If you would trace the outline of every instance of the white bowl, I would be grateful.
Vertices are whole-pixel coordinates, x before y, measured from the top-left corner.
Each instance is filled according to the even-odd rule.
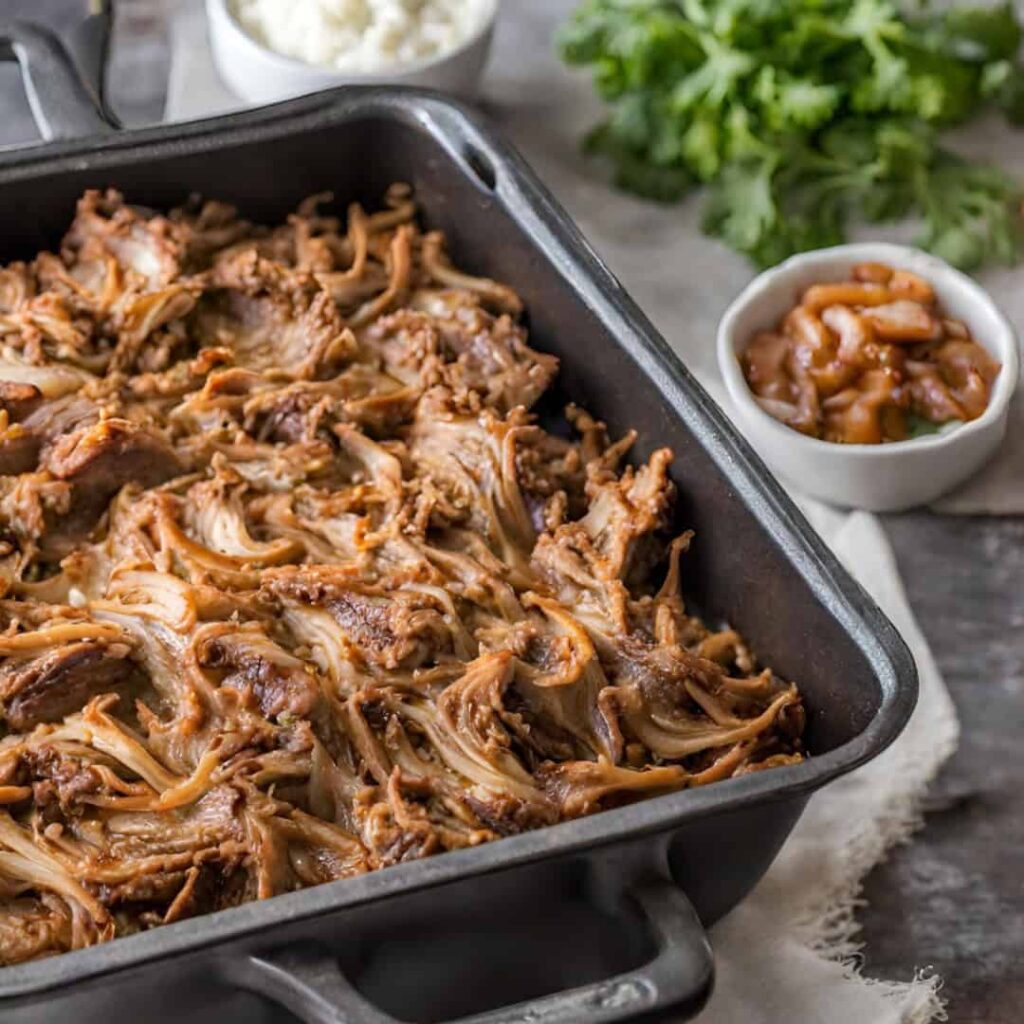
[[[379,74],[351,73],[311,64],[276,53],[261,44],[244,30],[229,9],[228,0],[206,0],[210,43],[214,62],[224,82],[239,98],[254,104],[269,103],[347,84],[399,84],[433,88],[464,98],[474,98],[488,56],[498,9],[498,0],[491,0],[491,8],[478,31],[456,49],[441,56],[403,65]]]
[[[718,326],[717,359],[742,432],[777,474],[804,493],[837,505],[877,511],[899,511],[937,499],[976,472],[995,452],[1006,432],[1008,409],[1019,375],[1018,341],[1011,325],[988,294],[977,283],[942,260],[921,250],[887,243],[860,243],[833,247],[797,255],[758,276],[732,303]],[[979,418],[943,432],[901,442],[874,445],[833,443],[811,438],[777,421],[759,406],[747,384],[738,358],[756,331],[773,328],[806,288],[814,283],[846,280],[853,265],[871,260],[918,273],[932,284],[943,312],[966,323],[973,337],[1002,364],[986,411]]]

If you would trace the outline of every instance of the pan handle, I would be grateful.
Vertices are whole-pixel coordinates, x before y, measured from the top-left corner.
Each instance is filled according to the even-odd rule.
[[[63,141],[112,131],[118,126],[105,111],[98,88],[89,84],[61,40],[50,30],[30,22],[0,20],[0,56],[12,54],[20,66],[25,90],[37,127],[45,142]],[[105,5],[99,14],[92,15],[75,36],[87,74],[101,78],[109,32],[109,14]]]
[[[633,1019],[637,1014],[674,1009],[678,1020],[689,1019],[703,1007],[712,989],[714,974],[712,953],[700,921],[684,893],[670,881],[656,879],[631,891],[657,944],[654,958],[635,970],[579,987],[459,1019],[459,1024],[605,1024]],[[227,960],[223,967],[228,981],[284,1006],[306,1024],[400,1024],[366,1000],[347,979],[329,950],[319,945],[306,945],[261,955],[251,955]]]

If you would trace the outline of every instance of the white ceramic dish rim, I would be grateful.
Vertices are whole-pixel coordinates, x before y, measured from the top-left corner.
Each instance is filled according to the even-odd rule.
[[[243,27],[232,10],[229,0],[206,0],[211,4],[216,5],[224,16],[230,31],[245,45],[282,69],[309,73],[313,75],[334,78],[340,83],[355,84],[362,82],[375,85],[385,78],[395,78],[418,74],[445,63],[474,47],[493,27],[498,15],[500,0],[487,0],[489,8],[476,30],[456,47],[436,56],[424,58],[417,61],[384,67],[377,71],[347,71],[300,60],[278,52],[262,44]]]
[[[983,431],[1003,416],[1016,389],[1019,373],[1019,356],[1016,332],[995,301],[978,283],[937,256],[914,247],[885,242],[862,242],[844,244],[797,254],[758,275],[729,306],[720,323],[717,342],[718,363],[731,399],[754,414],[780,440],[808,453],[828,451],[853,458],[897,458],[909,449],[934,448],[953,445],[966,436]],[[839,444],[811,437],[783,424],[760,407],[747,384],[740,365],[734,325],[740,315],[752,302],[776,286],[781,278],[794,270],[840,257],[860,261],[878,261],[897,266],[922,259],[932,263],[964,289],[972,302],[987,308],[1000,329],[996,337],[977,340],[1001,361],[1002,366],[994,385],[988,406],[982,416],[947,431],[902,441],[879,444]],[[930,279],[941,305],[945,282]],[[770,329],[774,324],[766,324],[763,329]]]

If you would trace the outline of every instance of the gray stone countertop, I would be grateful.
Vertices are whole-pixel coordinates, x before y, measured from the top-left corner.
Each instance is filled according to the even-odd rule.
[[[1018,1024],[1024,1017],[1024,797],[1024,518],[949,517],[920,512],[884,519],[912,605],[957,703],[963,726],[961,745],[932,790],[924,829],[867,878],[863,913],[866,974],[902,979],[930,965],[943,976],[951,1020],[964,1024]],[[657,312],[697,304],[702,311],[715,312],[697,293],[720,294],[722,304],[743,282],[749,270],[711,241],[702,244],[694,273],[680,274],[676,291],[666,294],[671,279],[647,271],[672,252],[670,232],[697,234],[697,203],[652,218],[651,210],[629,200],[613,202],[599,173],[583,165],[575,140],[596,112],[585,79],[552,70],[551,30],[573,3],[568,0],[508,0],[495,62],[490,69],[484,100],[489,113],[507,130],[601,250],[603,239],[616,238],[613,267],[672,341],[673,329]],[[146,20],[167,0],[127,0],[134,18],[121,20],[115,42],[114,105],[130,124],[157,119],[166,57],[166,39],[157,30],[147,35]],[[0,144],[25,141],[34,136],[14,66],[0,64]],[[64,24],[85,7],[85,0],[4,0],[5,15],[29,16]],[[145,61],[139,59],[139,46],[149,47]]]

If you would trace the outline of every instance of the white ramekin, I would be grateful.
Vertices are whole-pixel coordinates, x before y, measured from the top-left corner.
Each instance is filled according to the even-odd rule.
[[[216,67],[226,85],[241,99],[254,104],[265,104],[347,84],[399,84],[433,88],[464,98],[474,98],[488,56],[498,9],[498,0],[491,0],[491,9],[478,31],[455,50],[439,57],[396,67],[393,71],[371,74],[348,73],[306,63],[274,52],[258,42],[243,29],[229,9],[228,0],[206,0],[210,45]]]
[[[857,243],[799,254],[758,276],[732,303],[718,326],[717,358],[739,427],[768,464],[785,481],[806,494],[837,505],[877,511],[898,511],[933,501],[972,475],[994,454],[1006,432],[1009,403],[1017,384],[1019,369],[1018,341],[1013,328],[984,288],[939,258],[914,248],[885,243]],[[1002,364],[987,410],[977,419],[944,432],[901,442],[873,445],[843,445],[808,437],[774,419],[758,405],[745,380],[738,357],[757,330],[772,329],[810,284],[848,279],[851,266],[871,260],[915,272],[931,282],[943,313],[966,323],[973,337]]]

